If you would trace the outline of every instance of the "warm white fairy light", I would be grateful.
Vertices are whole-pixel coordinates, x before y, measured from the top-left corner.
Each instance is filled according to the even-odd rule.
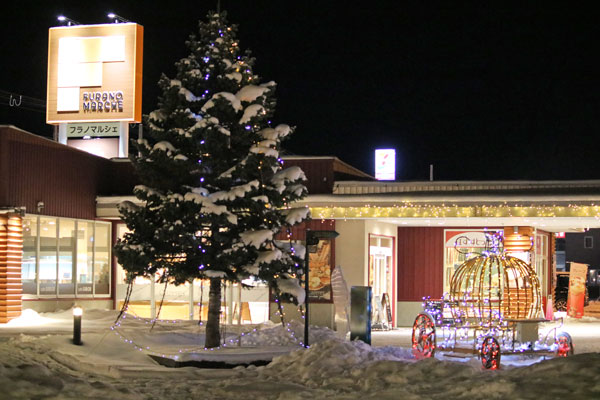
[[[542,217],[546,218],[561,217],[592,217],[600,220],[600,206],[594,204],[586,205],[569,204],[565,206],[559,205],[511,205],[507,204],[491,205],[445,205],[423,204],[408,202],[403,202],[389,206],[379,206],[367,204],[359,207],[330,206],[324,207],[310,207],[311,214],[316,218],[327,219],[362,218],[489,218]]]

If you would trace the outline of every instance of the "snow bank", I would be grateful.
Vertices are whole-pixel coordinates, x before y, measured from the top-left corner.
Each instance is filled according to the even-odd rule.
[[[1,399],[157,399],[168,400],[194,398],[237,400],[243,397],[276,400],[324,399],[347,400],[361,398],[421,400],[474,399],[600,399],[600,360],[597,321],[573,321],[575,325],[591,327],[590,350],[595,351],[564,358],[555,358],[524,367],[505,367],[498,371],[482,370],[477,358],[470,358],[465,362],[446,361],[438,359],[413,360],[409,347],[372,347],[360,342],[350,342],[335,338],[335,333],[326,328],[310,327],[310,349],[299,349],[299,342],[303,340],[303,324],[292,320],[284,328],[281,324],[267,323],[256,326],[243,325],[242,348],[236,345],[205,353],[213,356],[220,352],[231,355],[243,355],[243,351],[267,352],[275,346],[288,347],[292,352],[276,357],[269,366],[215,370],[188,368],[171,369],[157,365],[142,351],[133,347],[136,342],[167,352],[185,346],[196,346],[204,330],[194,321],[160,323],[151,331],[147,320],[128,317],[122,323],[126,341],[108,330],[117,315],[115,311],[85,310],[83,324],[83,346],[72,346],[72,309],[56,313],[40,314],[28,310],[10,324],[0,324],[0,383],[3,388]],[[227,326],[227,337],[238,338],[234,326]],[[385,333],[394,336],[398,330]]]

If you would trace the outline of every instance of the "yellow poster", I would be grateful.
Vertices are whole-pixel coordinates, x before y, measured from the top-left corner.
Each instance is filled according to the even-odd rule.
[[[584,306],[586,287],[587,274],[588,266],[585,264],[575,263],[571,263],[569,280],[569,284],[567,306],[567,314],[569,317],[580,318],[584,315]]]

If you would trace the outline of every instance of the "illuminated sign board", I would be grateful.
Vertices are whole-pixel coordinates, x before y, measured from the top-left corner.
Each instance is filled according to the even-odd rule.
[[[395,180],[395,149],[376,149],[375,152],[375,178],[378,180]]]
[[[47,124],[57,124],[71,122],[95,122],[116,121],[141,122],[142,61],[143,47],[143,27],[134,23],[121,23],[120,24],[82,25],[50,28],[49,33],[47,107]]]

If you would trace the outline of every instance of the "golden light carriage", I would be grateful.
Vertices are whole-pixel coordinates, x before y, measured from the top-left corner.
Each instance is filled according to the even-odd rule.
[[[413,326],[412,341],[413,352],[417,358],[432,357],[437,350],[455,354],[479,354],[484,368],[495,369],[499,367],[501,354],[531,354],[566,356],[573,353],[573,346],[570,336],[565,332],[558,331],[562,323],[540,336],[538,329],[539,325],[549,321],[543,318],[539,280],[535,271],[531,265],[520,259],[505,254],[495,238],[495,245],[480,254],[468,259],[457,268],[451,280],[449,293],[440,300],[424,299],[424,311],[417,315]]]

